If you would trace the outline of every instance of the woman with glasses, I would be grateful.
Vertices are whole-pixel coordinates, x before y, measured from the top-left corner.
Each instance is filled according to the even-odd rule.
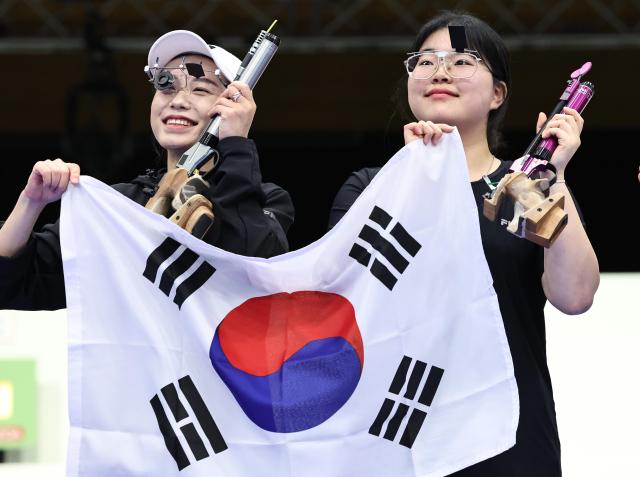
[[[247,137],[256,109],[251,90],[243,83],[232,81],[241,61],[221,48],[209,45],[197,35],[189,31],[179,30],[162,35],[151,47],[145,72],[156,90],[150,107],[150,124],[156,141],[161,148],[165,169],[149,170],[129,183],[115,184],[114,188],[137,203],[145,205],[155,193],[165,172],[173,169],[183,153],[195,143],[211,118],[218,113],[222,117],[217,148],[220,156],[215,167],[212,161],[201,167],[203,194],[213,204],[214,222],[202,239],[231,252],[253,256],[269,257],[288,251],[286,232],[293,220],[294,209],[288,193],[274,184],[262,183],[255,144]],[[0,309],[58,309],[66,306],[58,223],[46,226],[39,232],[33,234],[32,229],[44,206],[59,199],[70,183],[77,184],[80,176],[80,166],[57,159],[37,162],[12,212],[0,229]]]
[[[456,473],[455,476],[528,477],[555,477],[561,475],[560,448],[550,376],[546,360],[544,308],[547,300],[566,314],[581,314],[590,307],[599,282],[598,262],[564,178],[565,168],[579,146],[583,120],[576,111],[566,109],[551,120],[543,137],[555,136],[559,144],[551,160],[557,170],[558,179],[550,191],[565,193],[565,209],[569,215],[568,225],[551,247],[546,249],[515,236],[499,225],[486,219],[482,213],[483,195],[490,190],[483,177],[496,183],[508,172],[511,162],[495,157],[500,141],[499,126],[505,114],[510,82],[510,70],[506,45],[493,29],[475,17],[446,12],[426,23],[418,34],[405,64],[408,73],[401,89],[400,101],[412,114],[413,120],[404,126],[405,143],[417,140],[436,143],[456,126],[462,138],[472,190],[477,202],[483,247],[493,278],[513,360],[520,401],[520,415],[515,446],[504,453]],[[351,175],[337,194],[331,211],[329,227],[334,226],[378,172],[379,168],[366,168]],[[448,26],[465,26],[468,49],[452,48]],[[541,112],[536,125],[539,129],[546,118]]]

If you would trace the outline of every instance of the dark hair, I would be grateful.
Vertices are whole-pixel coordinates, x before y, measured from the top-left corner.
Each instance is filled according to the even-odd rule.
[[[490,151],[495,154],[502,146],[502,137],[499,129],[506,113],[509,94],[511,90],[511,75],[508,52],[504,42],[498,33],[485,22],[467,13],[448,11],[444,11],[424,24],[415,38],[411,51],[418,51],[426,39],[435,32],[449,26],[464,26],[469,49],[476,50],[487,66],[493,77],[495,82],[503,81],[507,86],[507,98],[497,109],[489,112],[487,128],[487,134]],[[405,75],[400,81],[394,97],[397,108],[404,119],[413,118],[407,100],[407,79]]]

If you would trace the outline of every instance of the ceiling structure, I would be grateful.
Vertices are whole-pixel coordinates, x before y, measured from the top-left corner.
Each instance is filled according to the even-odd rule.
[[[278,19],[274,32],[283,40],[278,53],[261,80],[256,95],[260,111],[253,126],[260,131],[323,130],[346,131],[380,130],[388,126],[392,108],[390,98],[397,82],[405,73],[401,62],[421,24],[445,8],[463,9],[485,20],[502,35],[510,49],[513,81],[511,103],[506,123],[513,130],[528,130],[537,111],[548,110],[556,101],[570,72],[589,60],[595,65],[588,78],[597,85],[596,98],[589,107],[589,126],[597,128],[640,128],[635,102],[628,99],[633,90],[620,88],[622,79],[632,81],[628,68],[633,67],[640,44],[640,0],[461,0],[457,2],[434,0],[17,0],[0,0],[0,62],[22,73],[19,84],[22,92],[47,91],[37,99],[39,110],[47,112],[35,117],[25,105],[24,95],[0,94],[4,113],[0,120],[0,132],[61,131],[68,115],[68,100],[79,83],[94,81],[97,73],[107,84],[120,85],[129,95],[130,128],[135,131],[148,131],[148,105],[152,93],[142,73],[148,48],[158,36],[173,29],[188,29],[242,57],[258,33]],[[87,100],[85,108],[98,108]],[[102,69],[94,67],[102,59]]]
[[[442,9],[451,8],[466,10],[484,19],[503,35],[511,49],[526,48],[544,49],[551,48],[640,48],[640,0],[561,0],[557,1],[501,0],[463,0],[456,2],[437,0],[241,0],[228,1],[215,0],[0,0],[0,52],[10,53],[81,49],[88,24],[98,28],[113,50],[143,51],[154,38],[171,29],[182,28],[196,31],[208,39],[233,47],[241,47],[275,19],[279,20],[276,33],[288,39],[283,49],[304,52],[348,51],[369,49],[399,51],[403,50],[424,21]]]

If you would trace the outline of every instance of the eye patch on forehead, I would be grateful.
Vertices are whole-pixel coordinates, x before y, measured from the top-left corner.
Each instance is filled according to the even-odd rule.
[[[205,73],[203,68],[201,64],[195,63],[187,63],[183,65],[186,67],[186,68],[189,75],[198,78],[205,76]]]
[[[455,51],[460,53],[465,51],[468,47],[466,32],[464,26],[453,26],[449,25],[448,28],[452,47]]]

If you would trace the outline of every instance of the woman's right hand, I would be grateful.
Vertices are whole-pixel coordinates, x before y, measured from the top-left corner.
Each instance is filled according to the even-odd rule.
[[[403,129],[404,135],[405,145],[420,138],[426,145],[430,142],[435,145],[439,142],[443,134],[452,132],[455,127],[441,123],[437,124],[430,121],[420,121],[418,122],[413,122],[405,125]]]
[[[67,188],[69,183],[79,184],[80,169],[77,164],[64,162],[60,159],[40,161],[35,164],[24,188],[13,210],[0,230],[0,257],[11,257],[17,254],[27,243],[34,225],[43,209],[47,204],[58,200]]]
[[[76,184],[79,182],[80,172],[80,168],[77,164],[65,162],[58,158],[52,161],[48,159],[44,161],[40,161],[35,164],[30,175],[26,186],[24,190],[24,195],[31,203],[43,206],[52,202],[59,200],[61,196],[66,190],[69,183]]]

